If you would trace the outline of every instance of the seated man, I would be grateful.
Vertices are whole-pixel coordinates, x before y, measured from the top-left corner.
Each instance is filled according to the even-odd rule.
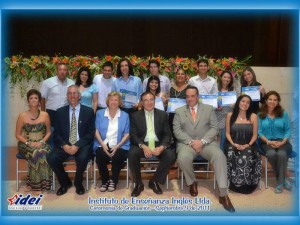
[[[132,192],[131,196],[136,197],[145,189],[141,178],[141,172],[140,159],[145,157],[150,158],[155,155],[160,161],[156,171],[153,177],[149,182],[149,187],[157,194],[161,194],[163,193],[158,183],[164,184],[170,167],[175,160],[175,154],[168,148],[170,145],[171,135],[168,122],[168,116],[166,112],[154,108],[155,102],[155,96],[150,92],[144,92],[141,96],[141,101],[144,109],[134,113],[131,119],[131,128],[130,132],[131,144],[131,148],[129,152],[129,166],[132,173],[135,184],[135,188]]]
[[[177,139],[177,161],[180,168],[183,171],[187,185],[190,186],[190,192],[191,196],[197,196],[198,194],[196,178],[194,173],[193,164],[193,160],[199,155],[213,164],[213,165],[220,194],[219,201],[225,209],[233,213],[235,210],[227,194],[227,165],[225,156],[215,141],[216,136],[218,132],[218,122],[213,107],[200,103],[198,99],[198,89],[193,86],[186,88],[186,99],[187,105],[179,108],[175,111],[175,115],[173,123],[174,130],[174,134]]]
[[[55,123],[54,138],[55,149],[48,155],[47,160],[50,166],[51,166],[57,177],[61,187],[57,190],[57,195],[63,195],[73,185],[64,169],[63,162],[70,156],[75,156],[76,166],[76,172],[74,184],[75,184],[77,194],[81,195],[86,193],[82,184],[83,174],[87,166],[88,161],[91,157],[91,147],[93,139],[95,135],[95,122],[93,109],[79,104],[80,97],[81,97],[78,86],[74,85],[68,86],[67,96],[69,105],[62,107],[57,110]]]

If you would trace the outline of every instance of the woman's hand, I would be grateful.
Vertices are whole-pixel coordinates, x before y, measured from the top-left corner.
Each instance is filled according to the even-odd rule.
[[[113,157],[116,152],[119,148],[117,144],[116,146],[112,147],[111,150],[110,157]]]

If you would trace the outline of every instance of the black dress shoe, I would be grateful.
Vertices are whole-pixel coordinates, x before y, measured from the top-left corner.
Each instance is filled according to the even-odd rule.
[[[158,182],[150,180],[148,185],[150,189],[151,188],[152,189],[154,193],[158,194],[162,194],[163,193],[158,183]]]
[[[227,195],[223,197],[219,197],[219,203],[222,204],[225,209],[230,212],[235,212],[235,209],[232,204],[228,196],[229,195]]]
[[[131,194],[132,197],[138,197],[140,194],[144,189],[144,185],[141,183],[138,184],[137,183]]]
[[[85,192],[85,190],[82,184],[78,185],[76,187],[76,193],[79,195],[83,195]]]
[[[70,182],[66,185],[68,186],[61,186],[58,190],[56,194],[59,196],[63,195],[68,192],[66,191],[72,186],[72,182]]]
[[[198,194],[197,186],[197,182],[195,182],[191,185],[190,186],[190,190],[189,191],[192,197],[193,196],[197,196]]]

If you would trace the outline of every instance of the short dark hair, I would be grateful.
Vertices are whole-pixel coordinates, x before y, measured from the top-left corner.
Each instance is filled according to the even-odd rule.
[[[41,95],[40,91],[39,91],[35,89],[30,89],[27,93],[27,101],[29,101],[30,96],[35,95],[37,95],[39,100],[40,102],[42,97],[41,96]]]
[[[160,81],[159,77],[155,76],[150,76],[147,83],[146,90],[147,91],[151,92],[150,91],[150,85],[151,81],[156,80],[158,82],[158,86],[155,92],[155,94],[159,94],[161,92]]]
[[[150,60],[149,60],[148,66],[150,67],[150,64],[156,64],[159,69],[160,65],[161,64],[157,61],[159,60],[154,59]]]
[[[77,76],[76,80],[75,85],[79,86],[83,83],[82,82],[80,78],[80,74],[85,71],[87,72],[88,76],[87,83],[87,87],[91,86],[92,84],[92,75],[90,69],[87,67],[81,67],[78,72],[77,75]]]
[[[104,67],[111,67],[112,71],[113,69],[113,65],[111,61],[106,61],[104,64],[103,62],[102,69],[104,69]]]
[[[188,86],[186,90],[186,91],[190,89],[192,90],[196,90],[197,97],[199,95],[199,91],[197,87],[193,86]]]
[[[117,65],[117,77],[122,77],[121,67],[121,63],[125,61],[128,63],[129,73],[128,75],[133,75],[134,77],[133,67],[130,61],[131,60],[125,59],[127,58],[124,58],[120,59]]]
[[[207,59],[202,58],[198,60],[197,62],[197,66],[198,68],[200,63],[205,63],[208,67],[209,64]]]
[[[141,102],[142,101],[144,96],[149,94],[153,96],[155,99],[155,95],[151,92],[149,91],[145,91],[144,94],[143,92],[140,98]]]
[[[58,62],[56,65],[56,69],[58,69],[59,66],[63,65],[67,67],[67,69],[69,65],[66,63],[62,62]]]

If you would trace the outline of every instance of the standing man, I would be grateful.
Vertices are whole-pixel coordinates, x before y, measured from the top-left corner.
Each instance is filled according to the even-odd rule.
[[[149,66],[150,76],[156,76],[159,78],[160,82],[161,92],[163,92],[167,95],[169,93],[171,86],[171,84],[169,78],[165,76],[159,74],[160,63],[156,60],[150,60],[149,62]],[[149,77],[143,81],[143,90],[145,93],[147,85]]]
[[[88,161],[91,157],[92,142],[95,135],[95,125],[94,112],[92,108],[82,105],[79,103],[81,95],[78,86],[72,84],[67,91],[67,96],[69,103],[69,105],[59,108],[56,113],[56,120],[54,132],[54,142],[55,146],[54,150],[48,155],[47,160],[57,177],[60,184],[60,187],[57,192],[58,196],[65,194],[72,185],[72,183],[64,169],[63,162],[70,156],[74,156],[76,163],[76,173],[74,182],[76,189],[76,193],[79,195],[84,195],[85,190],[82,184],[83,174],[87,166]]]
[[[225,156],[215,141],[215,139],[218,133],[218,122],[213,107],[205,104],[199,103],[198,98],[199,93],[197,88],[193,86],[187,88],[186,93],[186,99],[187,105],[179,108],[175,111],[175,115],[173,123],[174,130],[174,134],[177,139],[177,161],[180,168],[183,171],[187,185],[190,187],[190,192],[191,196],[197,196],[198,194],[196,178],[194,173],[193,164],[193,160],[199,155],[213,164],[213,165],[220,194],[219,201],[225,209],[233,213],[235,210],[227,194],[227,162]]]
[[[102,66],[102,70],[103,74],[99,74],[94,77],[93,82],[96,85],[98,89],[98,110],[101,109],[107,108],[106,101],[106,99],[108,95],[111,91],[112,89],[113,83],[116,78],[112,77],[113,68],[113,64],[109,61],[106,61]]]
[[[192,86],[194,86],[198,88],[199,95],[200,94],[212,94],[217,95],[218,93],[218,88],[216,79],[215,79],[212,77],[208,76],[208,72],[209,68],[208,64],[208,60],[204,59],[201,59],[197,61],[197,66],[199,74],[189,79],[188,83]]]
[[[171,137],[168,121],[168,116],[166,112],[154,108],[155,104],[155,96],[150,92],[144,92],[141,96],[141,101],[143,106],[142,110],[135,112],[132,116],[130,133],[131,143],[131,148],[129,152],[129,166],[132,173],[135,184],[135,188],[132,192],[131,197],[137,197],[144,190],[144,186],[142,182],[140,160],[142,158],[150,158],[153,156],[157,157],[160,161],[153,177],[149,182],[149,187],[157,194],[163,194],[159,184],[164,184],[170,167],[175,160],[175,155],[171,149],[169,149]]]
[[[58,63],[56,67],[56,71],[57,75],[53,77],[47,79],[43,81],[42,86],[40,90],[42,97],[41,103],[41,107],[42,111],[46,111],[49,115],[51,122],[51,126],[53,127],[55,123],[56,114],[56,110],[59,108],[68,104],[67,97],[67,90],[69,86],[74,84],[75,83],[71,79],[67,78],[68,72],[68,65],[65,63]]]

